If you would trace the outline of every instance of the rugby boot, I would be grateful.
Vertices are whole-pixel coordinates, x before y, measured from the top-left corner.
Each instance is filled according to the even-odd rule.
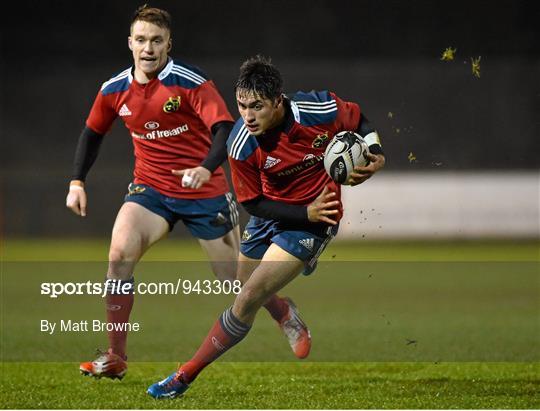
[[[294,354],[300,359],[304,359],[308,356],[311,348],[311,338],[310,331],[300,317],[298,309],[290,298],[286,297],[282,299],[288,304],[289,308],[288,313],[283,317],[279,323],[281,329],[287,338]]]
[[[109,351],[107,352],[102,352],[98,350],[97,353],[97,357],[94,361],[81,363],[79,367],[81,374],[99,378],[104,377],[114,379],[122,379],[125,375],[127,371],[127,362],[121,357]]]
[[[156,399],[175,398],[181,396],[189,388],[188,384],[183,381],[183,372],[176,371],[169,376],[163,380],[150,386],[147,390],[147,393],[151,396]]]

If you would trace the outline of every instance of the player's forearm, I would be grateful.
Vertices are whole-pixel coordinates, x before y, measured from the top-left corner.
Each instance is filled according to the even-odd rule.
[[[225,121],[214,124],[212,128],[212,144],[207,156],[201,164],[201,166],[207,169],[211,172],[213,172],[227,159],[227,152],[226,145],[228,137],[235,123]]]
[[[75,154],[73,166],[72,180],[84,182],[88,172],[95,161],[99,152],[100,147],[103,140],[103,135],[99,134],[86,126],[81,133],[78,142]]]
[[[360,136],[364,138],[369,147],[370,153],[377,155],[384,155],[377,131],[373,128],[368,119],[362,114],[358,127],[356,131]]]
[[[263,218],[277,220],[286,223],[300,225],[304,225],[311,224],[308,218],[307,207],[300,205],[293,205],[271,200],[261,196],[255,199],[247,201],[241,203],[248,213],[251,215]]]

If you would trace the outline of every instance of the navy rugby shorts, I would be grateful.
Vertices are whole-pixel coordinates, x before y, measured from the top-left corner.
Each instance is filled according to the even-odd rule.
[[[180,219],[195,238],[206,240],[210,240],[222,237],[238,225],[239,218],[238,207],[233,195],[229,193],[216,197],[204,199],[182,199],[166,196],[147,185],[131,183],[128,188],[128,193],[125,197],[124,202],[134,202],[162,217],[167,221],[171,230]]]
[[[250,258],[255,259],[261,259],[271,244],[274,243],[281,248],[304,262],[305,268],[303,274],[308,275],[312,273],[316,268],[317,260],[328,244],[337,233],[339,224],[335,226],[323,225],[318,225],[308,229],[304,227],[301,229],[295,229],[289,225],[285,225],[275,220],[261,218],[252,216],[247,224],[243,233],[240,249],[241,253]]]

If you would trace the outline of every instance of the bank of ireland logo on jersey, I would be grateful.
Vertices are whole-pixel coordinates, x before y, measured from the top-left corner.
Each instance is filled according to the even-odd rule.
[[[181,101],[181,97],[179,96],[175,96],[177,97],[169,97],[167,101],[164,103],[163,107],[163,111],[167,113],[172,113],[178,111],[180,107]]]
[[[328,131],[325,132],[317,135],[317,137],[313,140],[312,147],[315,148],[321,148],[324,144],[329,138],[328,133]]]
[[[145,123],[144,127],[149,130],[154,130],[159,128],[159,123],[158,123],[154,121],[150,121],[146,123]]]

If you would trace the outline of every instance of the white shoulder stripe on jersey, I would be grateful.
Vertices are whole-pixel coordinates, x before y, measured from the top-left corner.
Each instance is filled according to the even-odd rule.
[[[205,81],[204,79],[194,75],[191,73],[181,69],[176,66],[172,66],[174,67],[170,70],[173,72],[191,79],[196,82],[201,83]]]
[[[249,132],[248,131],[244,126],[240,133],[237,137],[233,143],[233,145],[231,149],[231,156],[235,159],[239,159],[240,152],[243,147],[249,136]]]
[[[107,81],[102,84],[101,90],[102,90],[111,84],[121,80],[127,77],[129,77],[131,69],[127,69],[125,70],[116,76]]]
[[[203,82],[207,80],[202,76],[193,71],[188,69],[185,67],[177,65],[173,65],[173,68],[178,69],[185,72],[187,74],[189,74],[199,79]]]
[[[204,83],[206,80],[204,77],[185,67],[179,66],[175,64],[173,65],[173,69],[177,70],[182,71],[187,75],[193,76],[195,78],[200,79],[198,80]]]
[[[337,111],[337,107],[333,107],[335,108],[331,108],[324,110],[315,110],[305,109],[299,108],[299,111],[304,113],[323,114],[329,113],[332,112]]]
[[[189,79],[193,82],[197,83],[198,84],[202,84],[202,82],[200,80],[193,76],[177,69],[175,68],[174,68],[170,71],[175,74],[183,77],[187,79]]]
[[[103,90],[110,85],[124,79],[129,77],[129,74],[127,74],[121,77],[117,77],[114,79],[112,79],[102,84],[101,90]]]
[[[173,73],[177,75],[185,78],[199,85],[203,83],[202,82],[194,77],[188,75],[173,68],[171,71]]]
[[[332,107],[336,107],[337,105],[335,101],[334,102],[330,102],[326,104],[315,105],[300,103],[297,104],[298,107],[311,109],[314,110],[323,110]]]
[[[231,157],[235,159],[239,159],[239,155],[243,147],[249,136],[249,132],[245,126],[244,124],[235,138],[231,147]]]
[[[324,106],[332,104],[336,104],[336,101],[334,100],[329,100],[331,101],[321,102],[303,101],[296,101],[296,104],[300,105],[311,106],[316,106],[314,107],[320,106]]]
[[[129,68],[124,70],[118,74],[114,77],[109,80],[109,81],[113,81],[118,78],[123,77],[131,71],[131,67]]]
[[[300,110],[312,110],[316,111],[319,110],[319,111],[337,108],[337,105],[335,104],[331,104],[327,106],[314,107],[312,106],[305,106],[301,105],[297,106]]]
[[[241,138],[245,131],[245,125],[242,125],[242,126],[237,133],[234,138],[232,144],[231,142],[230,151],[230,155],[233,156],[237,146],[240,138]]]

